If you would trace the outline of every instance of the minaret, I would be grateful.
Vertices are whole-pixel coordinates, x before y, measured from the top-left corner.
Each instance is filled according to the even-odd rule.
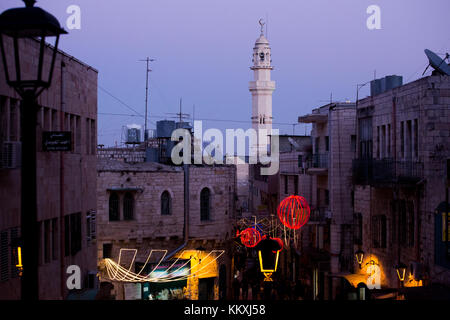
[[[261,26],[261,32],[260,36],[256,41],[253,51],[253,66],[249,68],[254,71],[254,81],[249,81],[249,89],[252,95],[252,128],[258,132],[258,137],[260,129],[266,129],[267,135],[271,135],[272,123],[272,93],[275,89],[275,82],[271,80],[271,71],[273,68],[271,65],[271,51],[268,40],[264,37],[264,27],[265,23],[260,18],[259,23]],[[263,148],[268,145],[269,140],[264,141],[260,140],[258,142],[258,149]]]

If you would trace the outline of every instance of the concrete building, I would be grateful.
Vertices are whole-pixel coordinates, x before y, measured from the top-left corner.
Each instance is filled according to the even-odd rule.
[[[359,101],[357,107],[357,158],[353,162],[355,229],[354,251],[361,249],[364,253],[360,274],[367,277],[367,264],[376,265],[379,288],[398,288],[402,286],[394,266],[402,263],[407,267],[403,287],[415,287],[430,284],[450,284],[450,255],[448,249],[448,225],[445,214],[448,210],[448,182],[450,151],[449,147],[450,125],[450,76],[432,75],[398,87],[379,92]]]
[[[66,284],[68,265],[76,265],[80,266],[82,289],[94,288],[96,279],[96,245],[95,241],[96,191],[97,97],[97,71],[88,65],[59,50],[57,55],[51,88],[43,92],[38,99],[39,109],[37,113],[38,123],[36,128],[37,142],[37,194],[38,204],[37,213],[40,236],[39,299],[66,299],[69,293]],[[20,108],[20,98],[6,83],[4,76],[3,63],[0,67],[0,246],[0,299],[19,299],[21,294],[20,289],[20,280],[16,266],[16,249],[9,244],[20,236],[21,189],[20,124],[20,112],[31,112]],[[45,131],[72,131],[72,152],[46,152],[42,150],[42,136]],[[33,52],[38,52],[39,42],[32,40],[26,40],[23,57],[30,57]],[[13,55],[12,41],[7,38],[5,52]],[[27,61],[29,68],[37,68],[38,58]],[[49,48],[45,48],[45,60],[49,61],[51,52]]]
[[[102,272],[102,281],[112,281],[114,285],[113,295],[118,299],[217,299],[227,297],[231,283],[231,267],[233,227],[235,217],[236,183],[236,167],[232,165],[199,165],[177,166],[151,162],[127,163],[123,161],[101,158],[98,162],[98,181],[97,185],[98,205],[98,247],[99,267]],[[151,250],[166,250],[166,256],[148,262],[157,264],[162,258],[166,259],[161,263],[174,263],[179,259],[190,267],[183,281],[161,283],[152,281],[129,284],[108,274],[104,266],[104,258],[108,258],[118,263],[123,263],[134,272],[139,272],[139,267],[145,264]],[[119,260],[123,251],[132,249],[137,250],[135,260]],[[202,262],[204,265],[208,255],[211,260],[205,272],[195,272]],[[183,293],[176,296],[163,297],[165,289]],[[225,250],[224,254],[219,257],[218,252],[213,250]],[[134,292],[130,297],[129,290]]]
[[[354,256],[351,233],[353,229],[352,186],[352,161],[355,150],[356,139],[355,132],[355,122],[356,116],[354,103],[342,103],[336,102],[314,109],[311,114],[299,117],[299,123],[311,123],[312,154],[306,158],[303,164],[302,174],[298,178],[311,209],[310,222],[304,227],[303,239],[310,239],[303,242],[303,250],[307,252],[308,262],[305,266],[305,273],[313,271],[309,277],[313,284],[312,293],[314,299],[331,299],[335,297],[338,280],[334,279],[334,275],[352,269]]]

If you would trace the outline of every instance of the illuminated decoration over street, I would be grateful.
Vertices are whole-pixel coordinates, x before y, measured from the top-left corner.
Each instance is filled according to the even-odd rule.
[[[251,248],[256,246],[259,242],[261,239],[261,235],[259,231],[255,228],[247,228],[242,231],[243,232],[238,233],[238,235],[241,239],[241,243],[247,247]]]
[[[283,247],[293,247],[297,248],[300,243],[300,237],[301,235],[300,230],[290,229],[285,226],[273,215],[270,217],[266,217],[258,218],[255,216],[252,218],[242,218],[237,221],[237,226],[239,230],[243,230],[247,228],[253,228],[257,230],[261,236],[267,235],[273,238],[277,237],[283,240]],[[239,237],[239,231],[235,237]]]
[[[194,275],[198,277],[209,272],[207,267],[218,259],[226,251],[222,250],[213,250],[201,258],[205,261],[210,257],[209,262],[196,267],[196,273],[191,273],[192,267],[189,263],[197,258],[192,257],[180,265],[178,262],[180,258],[175,259],[169,267],[165,269],[165,272],[158,272],[158,268],[167,254],[167,250],[151,250],[144,264],[138,273],[132,272],[131,270],[137,253],[137,249],[120,249],[118,263],[109,258],[104,259],[104,261],[108,277],[111,281],[128,282],[167,282],[185,280]],[[154,252],[161,252],[162,256],[159,261],[151,271],[146,275],[140,275],[145,268]],[[121,263],[122,251],[130,251],[134,252],[132,260],[128,269],[122,266]],[[184,251],[179,255],[182,256],[185,251]],[[189,266],[187,270],[185,268]]]
[[[297,230],[299,229],[308,222],[310,214],[310,210],[309,206],[304,197],[299,196],[295,195],[291,195],[280,202],[277,210],[279,218],[282,224],[291,229]]]
[[[279,257],[279,253],[283,248],[282,244],[282,240],[278,238],[272,238],[265,236],[262,239],[255,248],[258,252],[258,256],[260,264],[260,271],[264,274],[265,278],[264,281],[273,281],[271,277],[273,273],[277,271],[278,261]]]

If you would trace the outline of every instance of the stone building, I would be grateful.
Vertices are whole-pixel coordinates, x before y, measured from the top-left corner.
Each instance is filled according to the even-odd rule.
[[[309,252],[308,267],[312,272],[311,281],[317,284],[312,287],[313,299],[331,299],[335,297],[337,282],[333,275],[346,271],[351,271],[353,266],[352,262],[354,258],[352,241],[353,213],[351,192],[352,184],[352,161],[355,150],[356,139],[355,132],[355,104],[336,102],[314,109],[311,114],[299,117],[299,123],[312,123],[311,137],[312,141],[312,154],[304,161],[302,174],[298,179],[305,189],[304,191],[311,210],[310,222],[307,224],[302,242],[305,250]]]
[[[36,128],[37,142],[37,214],[40,237],[39,299],[65,299],[69,294],[66,284],[67,275],[66,270],[69,265],[78,265],[81,270],[81,282],[83,290],[95,287],[96,273],[95,215],[97,205],[96,198],[97,91],[97,71],[88,65],[59,50],[57,54],[51,87],[40,95],[38,99],[39,109],[37,113],[38,123]],[[20,289],[20,280],[16,266],[16,248],[10,245],[20,236],[21,197],[20,114],[29,110],[21,110],[19,97],[6,83],[2,63],[0,68],[0,239],[0,299],[19,299],[21,294]],[[72,131],[72,151],[64,152],[43,152],[42,147],[42,137],[44,131]],[[25,39],[26,43],[23,57],[29,57],[38,52],[39,42]],[[5,54],[13,54],[12,40],[6,39]],[[28,61],[29,68],[37,68],[38,58]],[[45,48],[45,59],[50,59],[51,49]]]
[[[103,273],[102,280],[113,282],[115,288],[113,293],[117,299],[162,299],[164,290],[184,290],[183,298],[194,299],[215,299],[226,297],[231,283],[231,244],[234,230],[236,186],[236,167],[232,165],[195,165],[177,166],[151,162],[127,163],[123,161],[104,158],[99,158],[98,163],[97,193],[98,199],[98,248],[99,266]],[[104,259],[108,258],[119,263],[127,260],[118,261],[121,254],[129,249],[136,250],[136,258],[125,263],[132,271],[139,272],[139,267],[145,264],[151,250],[166,250],[166,256],[157,258],[149,263],[174,263],[180,259],[186,262],[190,267],[184,283],[174,282],[171,288],[171,282],[157,283],[152,281],[130,284],[114,279],[104,271]],[[195,271],[207,258],[212,259],[206,272],[199,273]],[[130,286],[139,293],[131,298],[126,292]],[[219,258],[218,254],[220,250],[226,251]]]
[[[445,214],[448,210],[448,182],[450,151],[449,147],[450,125],[450,76],[432,75],[398,87],[374,94],[357,102],[357,157],[353,162],[355,229],[354,251],[361,250],[364,254],[360,274],[367,276],[367,264],[377,266],[378,287],[386,288],[413,287],[437,283],[450,285],[450,255],[448,251],[448,222],[446,223]],[[401,283],[395,268],[399,264],[406,265],[405,280]]]

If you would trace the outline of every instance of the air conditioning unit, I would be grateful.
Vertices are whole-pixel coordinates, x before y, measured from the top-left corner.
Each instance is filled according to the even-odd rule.
[[[0,164],[0,168],[9,169],[19,168],[21,165],[21,142],[13,141],[15,142],[3,142],[2,147],[1,145]]]
[[[414,261],[410,263],[410,271],[414,279],[417,281],[421,280],[423,276],[423,267],[422,263],[421,263]]]

